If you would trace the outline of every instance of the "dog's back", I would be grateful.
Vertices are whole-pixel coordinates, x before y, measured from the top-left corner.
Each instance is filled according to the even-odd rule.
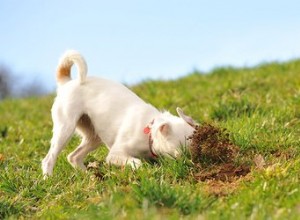
[[[134,93],[125,86],[120,83],[98,77],[87,77],[87,66],[83,57],[77,51],[69,51],[64,54],[59,63],[56,76],[58,85],[57,94],[53,108],[53,112],[66,112],[77,120],[83,115],[89,116],[94,126],[96,132],[105,144],[109,147],[113,145],[119,130],[126,126],[136,128],[138,130],[142,130],[145,122],[150,122],[155,116],[159,114],[159,111],[151,105],[146,103]],[[79,76],[78,79],[71,80],[71,68],[74,63],[77,67]],[[129,131],[134,132],[134,129],[130,128]],[[126,119],[127,123],[123,123]],[[135,134],[127,134],[131,136]]]

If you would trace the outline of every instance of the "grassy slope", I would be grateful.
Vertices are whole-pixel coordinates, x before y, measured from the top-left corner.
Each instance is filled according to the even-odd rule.
[[[187,155],[178,161],[162,160],[155,164],[146,163],[141,169],[133,172],[129,169],[110,167],[104,163],[106,148],[101,148],[87,157],[87,162],[99,161],[99,172],[104,175],[101,181],[93,178],[92,172],[84,173],[75,170],[66,162],[66,156],[78,143],[78,138],[73,138],[58,160],[53,177],[46,181],[42,180],[40,162],[48,150],[52,126],[50,113],[53,97],[37,98],[22,100],[7,100],[0,102],[0,218],[17,218],[22,216],[26,218],[71,219],[102,219],[121,218],[126,219],[139,218],[154,219],[165,217],[176,219],[180,217],[193,218],[200,217],[229,219],[236,218],[240,219],[247,218],[263,219],[267,217],[296,219],[300,212],[300,188],[299,184],[300,152],[299,136],[300,132],[300,61],[292,61],[282,64],[268,64],[253,68],[245,69],[224,68],[216,69],[206,76],[195,73],[179,80],[167,82],[146,82],[132,88],[145,100],[162,109],[167,109],[175,113],[175,106],[181,106],[189,114],[199,121],[209,121],[228,129],[234,142],[241,147],[243,154],[250,160],[254,154],[262,154],[265,158],[268,167],[262,170],[253,170],[249,176],[241,181],[223,186],[222,190],[229,192],[222,195],[210,193],[208,182],[198,182],[192,177],[193,167]]]

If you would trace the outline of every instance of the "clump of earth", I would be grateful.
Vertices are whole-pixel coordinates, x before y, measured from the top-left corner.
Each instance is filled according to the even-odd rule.
[[[221,163],[232,162],[236,157],[239,151],[239,147],[238,147],[231,142],[229,138],[229,133],[225,129],[221,129],[210,124],[205,123],[201,126],[196,126],[195,130],[193,134],[189,139],[191,140],[191,150],[192,160],[195,162]]]
[[[229,137],[229,133],[225,130],[207,123],[205,123],[202,125],[196,126],[194,133],[189,137],[191,144],[190,148],[192,160],[196,167],[194,175],[197,180],[200,181],[214,180],[226,182],[230,182],[234,181],[239,178],[247,175],[250,171],[250,166],[245,164],[240,164],[236,163],[236,160],[239,155],[240,149],[231,141]]]

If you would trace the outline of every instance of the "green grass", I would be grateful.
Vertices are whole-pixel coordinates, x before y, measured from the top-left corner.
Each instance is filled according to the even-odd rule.
[[[300,60],[295,60],[290,62],[265,64],[252,68],[218,68],[208,74],[192,73],[186,77],[172,81],[147,81],[131,88],[144,99],[161,109],[166,109],[175,114],[175,109],[178,105],[199,122],[211,122],[229,130],[231,140],[242,149],[240,160],[252,161],[255,154],[263,155],[267,164],[264,169],[253,169],[247,177],[232,183],[206,182],[199,182],[193,176],[195,169],[188,155],[176,161],[168,159],[161,159],[156,163],[145,163],[139,170],[133,171],[129,168],[111,167],[104,163],[107,150],[103,147],[88,156],[86,163],[96,161],[100,164],[97,173],[101,174],[102,178],[96,178],[91,171],[85,173],[73,169],[66,160],[66,156],[79,142],[78,138],[74,137],[58,159],[53,176],[46,181],[42,180],[40,162],[48,151],[52,127],[50,111],[54,96],[14,100],[3,100],[0,105],[0,219],[152,219],[195,219],[199,218],[210,219],[299,219],[300,211],[300,90]],[[210,187],[218,187],[226,193],[212,193]]]

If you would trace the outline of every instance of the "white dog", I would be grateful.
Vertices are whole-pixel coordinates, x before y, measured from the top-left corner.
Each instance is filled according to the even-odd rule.
[[[169,112],[160,112],[151,105],[146,103],[126,87],[121,84],[100,78],[92,77],[87,77],[87,66],[83,57],[77,51],[67,51],[61,59],[58,65],[56,78],[58,86],[56,98],[52,108],[53,130],[53,135],[50,150],[42,162],[42,169],[45,177],[52,174],[54,166],[58,156],[76,130],[82,138],[82,142],[73,152],[68,155],[68,160],[73,167],[85,170],[86,168],[83,162],[85,156],[103,143],[109,148],[109,153],[106,159],[107,163],[118,165],[124,165],[128,164],[137,169],[141,164],[141,158],[146,158],[157,157],[161,155],[167,155],[175,158],[181,154],[181,146],[187,144],[187,137],[193,133],[195,124],[192,118],[185,115],[178,107],[177,110],[179,117],[171,115]],[[73,64],[77,67],[79,76],[77,80],[71,80],[70,73]]]

